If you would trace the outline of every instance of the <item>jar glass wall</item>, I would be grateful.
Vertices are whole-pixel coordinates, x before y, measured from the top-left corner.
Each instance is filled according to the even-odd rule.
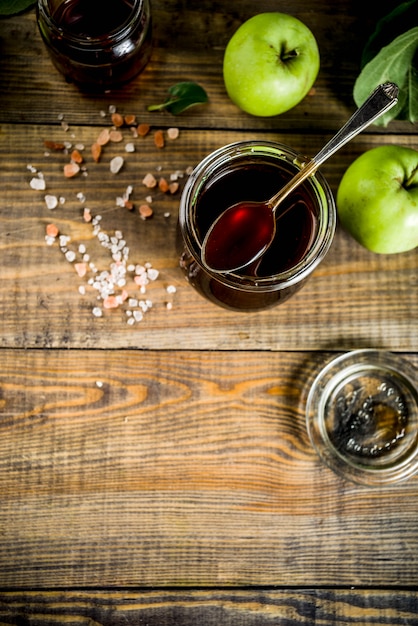
[[[295,205],[279,222],[275,239],[256,267],[228,273],[211,272],[202,262],[201,247],[206,233],[218,216],[228,207],[243,200],[265,201],[299,170],[304,159],[290,148],[278,143],[258,141],[243,141],[228,145],[207,156],[195,169],[187,182],[182,195],[180,206],[179,224],[184,248],[181,254],[180,264],[187,279],[196,290],[213,302],[224,307],[239,311],[249,311],[270,307],[286,300],[301,287],[326,254],[332,242],[336,224],[336,212],[334,199],[325,178],[319,172],[305,181],[288,199]]]
[[[38,26],[43,40],[57,69],[65,76],[68,82],[73,82],[86,91],[104,91],[121,86],[135,77],[144,69],[150,58],[152,45],[152,30],[149,0],[109,0],[104,7],[102,0],[38,0],[37,9]]]

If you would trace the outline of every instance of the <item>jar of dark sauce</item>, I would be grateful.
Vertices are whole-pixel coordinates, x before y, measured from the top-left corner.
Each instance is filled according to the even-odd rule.
[[[149,0],[72,0],[38,0],[37,15],[40,32],[56,68],[65,76],[66,80],[79,86],[83,91],[104,92],[121,86],[135,77],[144,69],[150,58],[152,45],[152,26]]]

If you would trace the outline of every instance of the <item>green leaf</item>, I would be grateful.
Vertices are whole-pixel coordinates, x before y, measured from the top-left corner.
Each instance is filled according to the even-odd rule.
[[[0,16],[8,16],[20,13],[35,5],[37,3],[33,0],[0,0]]]
[[[171,87],[168,90],[169,95],[165,102],[161,104],[152,105],[148,106],[148,111],[167,110],[175,116],[190,107],[199,104],[205,103],[208,101],[208,97],[204,89],[196,83],[192,82],[181,82]]]
[[[363,68],[354,85],[353,95],[356,105],[360,106],[367,98],[376,86],[382,83],[393,82],[397,84],[400,90],[398,104],[378,119],[375,123],[379,125],[386,126],[393,119],[399,118],[406,119],[412,122],[416,120],[418,103],[416,98],[417,84],[417,74],[414,59],[418,49],[418,27],[414,27],[396,38],[388,45],[382,48],[378,54]]]
[[[418,0],[406,0],[394,8],[391,12],[380,19],[377,23],[374,31],[368,41],[363,51],[361,61],[361,69],[385,46],[391,43],[395,38],[404,33],[413,26],[418,25]]]

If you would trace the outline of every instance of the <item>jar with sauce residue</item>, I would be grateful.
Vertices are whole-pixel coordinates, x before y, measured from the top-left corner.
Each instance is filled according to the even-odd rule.
[[[102,92],[122,86],[143,71],[151,56],[152,42],[152,26],[149,0],[109,0],[104,5],[102,0],[38,0],[37,9],[37,16],[40,33],[55,66],[65,77],[67,81],[77,84],[83,91]]]

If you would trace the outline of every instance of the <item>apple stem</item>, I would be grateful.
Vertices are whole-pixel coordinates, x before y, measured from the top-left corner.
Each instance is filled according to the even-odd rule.
[[[407,188],[409,188],[414,185],[418,184],[418,166],[412,170],[411,174],[406,181],[405,186]]]
[[[298,56],[298,54],[297,50],[293,49],[294,50],[284,50],[280,55],[280,59],[282,62],[286,62]]]

